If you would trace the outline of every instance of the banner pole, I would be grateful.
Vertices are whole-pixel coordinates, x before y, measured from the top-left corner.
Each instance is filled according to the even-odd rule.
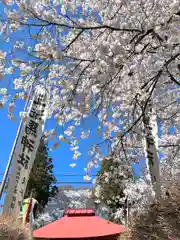
[[[8,161],[5,172],[3,178],[0,188],[0,200],[2,197],[3,193],[6,182],[10,168],[13,158],[13,157],[20,134],[23,124],[23,120],[22,117],[16,134],[16,135],[13,145]],[[33,83],[30,89],[26,103],[24,108],[24,112],[26,112],[29,102],[30,98],[33,88]]]

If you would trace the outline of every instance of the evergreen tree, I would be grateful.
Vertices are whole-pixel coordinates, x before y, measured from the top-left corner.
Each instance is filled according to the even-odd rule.
[[[97,175],[96,181],[96,186],[93,192],[93,196],[95,199],[96,204],[97,202],[97,208],[102,208],[102,206],[108,209],[109,210],[106,211],[110,213],[108,218],[113,221],[122,222],[122,217],[124,218],[125,213],[126,209],[126,197],[124,193],[125,186],[125,182],[132,178],[131,177],[131,176],[129,167],[121,164],[121,163],[118,159],[113,157],[114,156],[109,156],[102,161],[101,169],[99,171]]]
[[[38,208],[41,212],[51,198],[56,195],[56,194],[58,190],[55,184],[56,184],[56,178],[53,173],[53,167],[54,167],[52,162],[53,160],[52,158],[48,156],[48,149],[47,145],[44,144],[44,140],[42,138],[39,148],[37,152],[36,158],[30,176],[25,196],[28,197],[32,196],[32,197],[36,199],[39,203]]]

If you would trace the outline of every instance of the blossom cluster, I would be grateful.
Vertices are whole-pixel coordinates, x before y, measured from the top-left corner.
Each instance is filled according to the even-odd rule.
[[[179,14],[180,4],[178,0],[152,0],[148,1],[142,0],[113,0],[107,1],[71,0],[61,1],[39,0],[35,3],[31,0],[9,1],[5,0],[6,6],[0,27],[0,31],[8,43],[10,38],[12,47],[10,52],[0,52],[0,74],[2,79],[5,70],[5,75],[14,74],[19,75],[13,81],[15,92],[20,92],[26,96],[31,85],[39,85],[46,88],[50,95],[47,111],[49,118],[54,117],[58,127],[63,128],[63,132],[59,137],[59,141],[66,141],[74,153],[73,160],[78,159],[81,154],[78,145],[81,139],[88,138],[91,132],[82,130],[80,138],[75,137],[74,130],[80,126],[83,120],[93,115],[97,117],[99,124],[96,131],[104,139],[99,144],[93,145],[89,152],[92,158],[86,169],[88,175],[92,167],[97,165],[103,158],[103,143],[107,144],[109,151],[119,158],[123,167],[117,170],[120,175],[126,175],[130,169],[126,167],[143,160],[145,153],[143,142],[145,137],[143,125],[143,117],[147,114],[158,123],[158,130],[155,137],[156,147],[164,156],[165,161],[172,162],[178,159],[179,155],[179,121],[180,113],[179,96],[180,46],[179,42],[180,36],[179,26],[180,20]],[[1,89],[0,108],[13,97],[7,94],[5,90]],[[169,130],[172,126],[175,130],[175,134],[168,136]],[[153,110],[152,114],[147,111],[147,107],[150,102]],[[17,36],[21,35],[22,31],[27,32],[17,40]],[[56,143],[53,149],[57,148],[60,144]],[[11,51],[16,57],[12,60]],[[16,33],[16,42],[12,40]],[[12,113],[12,101],[9,108]],[[105,179],[109,181],[108,173]],[[27,54],[18,54],[23,51]],[[82,11],[78,10],[80,6]]]

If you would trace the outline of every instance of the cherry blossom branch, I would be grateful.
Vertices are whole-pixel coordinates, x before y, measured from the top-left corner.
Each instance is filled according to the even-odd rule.
[[[168,148],[175,147],[179,147],[179,144],[165,144],[163,145],[158,145],[159,148]],[[133,148],[138,149],[142,149],[144,148],[140,146],[130,145],[125,145],[126,148]]]
[[[73,43],[77,40],[84,31],[84,29],[82,29],[71,42],[67,45],[63,51],[64,51],[64,52],[68,50]]]
[[[169,104],[158,109],[160,111],[164,111],[164,109],[178,102],[176,101],[174,101],[170,103]]]
[[[73,89],[71,93],[71,96],[68,101],[70,103],[73,99],[75,97],[77,88],[80,80],[82,76],[86,70],[88,67],[89,69],[89,67],[91,64],[91,62],[85,67],[84,68],[81,72],[79,76]]]
[[[174,77],[170,72],[168,68],[169,67],[166,67],[168,75],[170,76],[171,81],[172,81],[178,85],[180,86],[180,81],[177,81]]]
[[[163,120],[164,121],[168,121],[173,118],[177,116],[179,113],[180,112],[176,112],[174,113],[170,116],[165,118],[166,117],[162,118],[161,118],[158,116],[161,121]]]
[[[156,77],[160,77],[160,76],[163,72],[163,70],[165,67],[167,72],[168,70],[167,68],[169,64],[173,61],[179,56],[180,56],[180,52],[179,52],[166,61],[162,68],[159,70],[156,76],[151,78],[151,79],[141,86],[141,89],[144,89],[149,83],[150,82],[156,78]],[[173,79],[174,82],[179,85],[180,83],[175,79]],[[170,75],[170,72],[169,73]]]
[[[126,152],[122,139],[121,140],[121,146],[126,160],[126,162],[128,162],[128,158]]]
[[[45,20],[43,19],[31,12],[35,18],[39,19],[38,20],[43,22],[47,24],[38,24],[21,22],[21,21],[14,19],[8,19],[12,21],[12,23],[18,23],[25,26],[41,27],[41,26],[45,27],[44,26],[54,25],[62,27],[69,29],[86,30],[94,30],[105,29],[109,29],[113,31],[117,31],[132,32],[142,32],[138,29],[122,28],[106,25],[88,26],[83,26],[77,25],[79,26],[64,24],[65,23],[60,23],[47,20]]]

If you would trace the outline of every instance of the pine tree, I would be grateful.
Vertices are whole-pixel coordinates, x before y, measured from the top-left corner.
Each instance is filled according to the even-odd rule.
[[[36,199],[39,203],[38,208],[41,212],[51,198],[56,195],[56,194],[58,190],[55,184],[57,182],[56,178],[53,173],[53,167],[54,167],[52,162],[53,160],[52,158],[48,156],[48,149],[47,145],[44,144],[44,140],[42,139],[38,150],[37,153],[33,168],[31,172],[25,196],[28,197],[32,196],[32,197]]]

